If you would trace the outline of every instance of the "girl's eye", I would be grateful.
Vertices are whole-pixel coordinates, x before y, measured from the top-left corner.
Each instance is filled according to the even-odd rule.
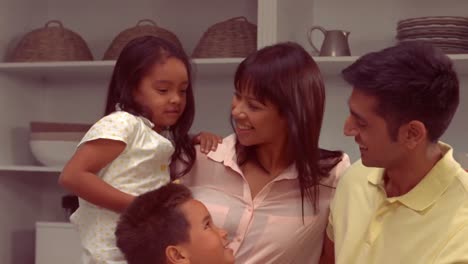
[[[157,88],[157,91],[161,93],[165,93],[169,90],[167,89],[161,88]]]
[[[254,110],[258,110],[261,109],[257,106],[251,103],[249,103],[247,104],[250,109]]]

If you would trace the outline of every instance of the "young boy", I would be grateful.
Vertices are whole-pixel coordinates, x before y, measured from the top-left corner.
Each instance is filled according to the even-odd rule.
[[[194,199],[189,189],[182,185],[172,183],[139,196],[135,200],[121,216],[116,229],[117,245],[124,255],[129,264],[223,264],[230,264],[234,263],[233,251],[228,248],[227,233],[214,225],[210,215],[205,206],[199,201]]]

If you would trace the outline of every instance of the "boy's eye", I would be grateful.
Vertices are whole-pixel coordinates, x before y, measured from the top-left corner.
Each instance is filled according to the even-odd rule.
[[[156,90],[161,93],[164,93],[168,91],[168,89],[162,88],[157,88]]]
[[[209,229],[212,228],[213,224],[212,220],[210,220],[206,222],[205,225],[205,229]]]

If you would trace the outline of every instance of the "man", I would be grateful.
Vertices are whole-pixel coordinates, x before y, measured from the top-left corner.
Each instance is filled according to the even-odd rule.
[[[345,135],[354,137],[360,149],[361,159],[352,166],[339,182],[334,199],[331,204],[331,210],[321,263],[354,264],[376,263],[380,264],[391,263],[407,264],[424,263],[468,263],[468,175],[452,157],[453,149],[439,140],[449,125],[459,104],[459,82],[450,59],[439,50],[426,43],[415,42],[400,45],[365,55],[343,71],[344,78],[353,88],[349,101],[350,115],[345,123],[344,130]]]

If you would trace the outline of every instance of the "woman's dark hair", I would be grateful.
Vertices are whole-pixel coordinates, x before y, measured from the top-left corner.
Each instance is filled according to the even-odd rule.
[[[193,199],[190,190],[184,185],[171,183],[158,189],[148,192],[137,197],[124,212],[120,217],[115,232],[117,246],[123,253],[129,264],[166,263],[166,247],[173,245],[177,245],[190,241],[190,223],[179,207],[189,200]]]
[[[455,70],[449,57],[445,55],[443,51],[425,42],[409,42],[364,55],[342,72],[344,79],[356,89],[376,97],[378,102],[376,112],[386,120],[391,138],[396,141],[400,126],[412,120],[419,120],[424,124],[428,132],[428,137],[431,142],[436,142],[443,134],[449,125],[455,113],[459,103],[459,81]]]
[[[191,66],[188,58],[184,51],[166,40],[152,36],[143,36],[130,41],[123,49],[118,58],[114,69],[109,87],[105,111],[105,116],[115,111],[117,105],[122,110],[138,116],[143,116],[151,120],[151,115],[134,100],[133,92],[138,86],[145,75],[149,73],[153,66],[159,63],[163,63],[167,58],[176,58],[183,62],[187,69],[188,76],[189,80],[186,95],[186,106],[183,113],[175,125],[171,126],[170,129],[175,145],[175,151],[172,157],[171,164],[171,178],[177,178],[183,175],[189,171],[193,165],[196,155],[195,149],[188,135],[188,133],[193,122],[195,113],[194,100],[192,85]],[[175,166],[176,161],[181,161],[185,168],[176,174]]]
[[[308,197],[317,212],[320,183],[321,179],[328,176],[331,169],[340,162],[343,154],[341,151],[327,151],[319,148],[319,139],[324,112],[325,96],[324,84],[318,67],[313,59],[300,45],[290,42],[285,42],[263,48],[248,56],[239,66],[235,74],[235,89],[240,92],[249,90],[261,103],[268,101],[277,106],[281,115],[286,118],[288,125],[288,148],[286,152],[290,154],[297,170],[303,209],[304,201],[304,195]],[[237,141],[236,146],[237,156],[239,165],[256,158],[255,146],[243,146]]]

